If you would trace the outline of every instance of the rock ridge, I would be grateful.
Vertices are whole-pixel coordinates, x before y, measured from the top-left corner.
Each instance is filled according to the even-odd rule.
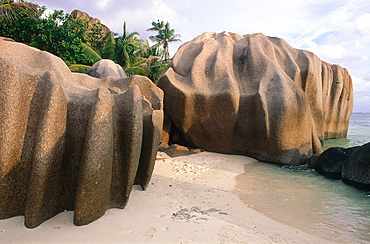
[[[353,106],[353,94],[352,81],[347,69],[321,61],[317,56],[310,52],[293,48],[282,39],[258,34],[241,35],[227,32],[220,33],[206,32],[189,42],[182,44],[173,59],[171,67],[160,79],[158,85],[165,93],[165,110],[173,126],[164,125],[164,134],[172,134],[171,130],[178,130],[183,140],[181,144],[210,151],[251,156],[259,160],[281,164],[302,164],[315,153],[323,151],[321,143],[324,139],[345,137],[348,129],[349,119]]]
[[[62,60],[51,54],[19,43],[0,40],[0,212],[0,219],[21,215],[25,215],[25,227],[34,228],[44,221],[65,210],[74,210],[74,224],[85,225],[99,218],[110,208],[124,208],[135,183],[146,189],[152,174],[163,121],[163,92],[144,76],[135,76],[120,79],[109,76],[103,79],[94,78],[84,74],[72,73]]]

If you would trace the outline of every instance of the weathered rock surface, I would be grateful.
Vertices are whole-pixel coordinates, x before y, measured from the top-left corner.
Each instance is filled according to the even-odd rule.
[[[106,33],[108,33],[112,31],[106,25],[102,24],[100,20],[96,18],[92,17],[87,13],[79,10],[73,10],[71,13],[71,14],[74,19],[79,18],[80,18],[87,21],[89,26],[95,24],[95,23],[99,23],[101,24],[103,28],[103,32]]]
[[[172,60],[172,66],[160,79],[158,85],[165,92],[165,109],[176,130],[178,129],[189,146],[216,152],[247,155],[263,161],[293,165],[303,163],[315,153],[321,153],[322,149],[321,140],[346,136],[353,105],[353,92],[351,78],[347,70],[337,65],[331,65],[322,61],[311,52],[294,49],[281,39],[257,34],[243,36],[231,33],[205,33],[193,40],[182,45]],[[166,125],[163,139],[173,130]]]
[[[127,78],[127,76],[122,67],[111,60],[107,59],[103,59],[93,64],[93,65],[90,69],[86,71],[86,75],[87,74],[93,77],[100,78],[105,78],[109,76],[115,77],[118,78]]]
[[[330,178],[339,179],[341,179],[342,175],[342,171],[344,166],[347,162],[347,160],[349,156],[355,148],[349,148],[347,149],[339,147],[331,147],[333,148],[329,148],[322,153],[318,158],[316,162],[315,169],[317,172]]]
[[[123,208],[127,203],[133,184],[139,184],[145,189],[152,174],[163,121],[163,92],[146,77],[136,76],[120,79],[109,76],[104,79],[97,79],[84,74],[72,73],[62,60],[50,54],[19,43],[0,40],[0,200],[0,219],[24,214],[26,227],[34,228],[44,221],[65,210],[74,210],[74,224],[79,225],[87,224],[102,216],[108,208]]]
[[[339,179],[348,184],[364,190],[370,190],[370,142],[362,146],[347,148],[334,147],[326,150],[319,156],[316,162],[315,168],[317,172],[330,178]]]
[[[370,142],[360,147],[355,148],[348,158],[346,163],[343,168],[342,173],[342,180],[346,183],[354,186],[358,188],[366,190],[370,190]]]

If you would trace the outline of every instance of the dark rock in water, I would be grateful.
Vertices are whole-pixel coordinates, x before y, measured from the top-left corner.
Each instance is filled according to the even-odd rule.
[[[351,78],[347,70],[337,65],[331,65],[321,60],[311,52],[294,49],[283,40],[278,38],[265,36],[261,33],[241,36],[233,33],[211,33],[207,32],[182,45],[173,58],[171,67],[160,79],[158,85],[165,92],[165,109],[173,124],[173,128],[166,123],[163,139],[171,142],[176,142],[172,135],[173,131],[179,131],[182,136],[175,135],[179,140],[183,138],[185,143],[177,141],[179,144],[215,152],[247,155],[262,161],[284,164],[296,165],[305,163],[313,154],[322,152],[322,139],[345,137],[348,129],[349,119],[353,105],[353,91]]]
[[[64,210],[74,210],[74,224],[85,225],[99,218],[110,208],[123,208],[127,203],[133,184],[139,184],[145,189],[151,177],[163,122],[163,92],[152,83],[148,78],[141,76],[120,79],[109,76],[104,79],[99,79],[83,74],[72,73],[62,60],[56,56],[19,43],[0,40],[0,219],[8,218],[19,215],[24,215],[26,227],[33,228]]]
[[[333,147],[324,151],[318,158],[316,162],[315,169],[317,172],[330,178],[339,179],[341,179],[342,175],[342,170],[347,161],[348,158],[351,153],[354,149],[355,148],[344,149],[346,148],[337,147]]]
[[[317,172],[328,177],[336,179],[342,179],[342,181],[357,188],[366,190],[370,190],[370,142],[362,146],[353,147],[345,149],[346,148],[336,147],[330,148],[324,151],[318,158],[314,167]]]
[[[309,167],[314,168],[316,167],[317,161],[320,155],[319,153],[315,153],[312,157],[307,160],[307,163]]]
[[[90,69],[86,71],[86,75],[87,74],[93,77],[100,78],[105,78],[109,76],[115,77],[118,78],[127,78],[127,76],[121,66],[115,63],[111,60],[104,59],[95,63]]]
[[[347,160],[347,163],[344,165],[342,173],[342,180],[346,183],[354,186],[358,188],[366,190],[370,190],[370,142],[360,147],[357,147],[350,155]]]

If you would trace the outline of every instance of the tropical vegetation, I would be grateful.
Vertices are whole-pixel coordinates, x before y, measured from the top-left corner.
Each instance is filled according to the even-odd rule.
[[[89,25],[87,21],[79,18],[75,18],[70,14],[66,14],[61,10],[56,10],[46,15],[46,7],[24,1],[16,1],[12,0],[6,1],[0,0],[0,36],[7,37],[12,39],[49,52],[61,58],[70,67],[72,71],[85,72],[94,63],[102,59],[110,59],[122,66],[128,76],[136,74],[148,76],[155,84],[160,77],[170,66],[169,43],[180,41],[180,35],[176,34],[174,29],[171,29],[169,23],[162,21],[152,22],[152,27],[147,30],[158,32],[149,38],[154,44],[150,46],[150,42],[140,37],[138,32],[128,32],[126,26],[126,22],[124,22],[122,36],[112,32],[105,32],[102,24],[100,23]]]
[[[179,38],[180,36],[179,34],[175,34],[175,30],[170,28],[170,24],[167,22],[165,25],[164,21],[159,21],[159,20],[156,22],[152,22],[152,27],[147,30],[150,31],[157,31],[158,35],[148,37],[152,40],[152,41],[157,43],[156,46],[158,48],[163,45],[164,55],[164,59],[165,61],[169,60],[170,57],[169,52],[169,43],[181,41]]]

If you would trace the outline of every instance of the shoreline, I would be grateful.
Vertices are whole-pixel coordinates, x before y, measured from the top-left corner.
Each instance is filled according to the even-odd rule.
[[[239,199],[236,186],[236,176],[244,173],[244,166],[257,160],[244,156],[228,155],[206,152],[173,158],[168,157],[165,153],[159,152],[152,178],[146,191],[141,191],[140,186],[135,186],[125,209],[109,209],[104,216],[89,225],[73,226],[73,211],[61,213],[34,229],[28,229],[23,226],[23,215],[0,221],[0,240],[5,243],[332,243],[276,221],[250,208]]]

